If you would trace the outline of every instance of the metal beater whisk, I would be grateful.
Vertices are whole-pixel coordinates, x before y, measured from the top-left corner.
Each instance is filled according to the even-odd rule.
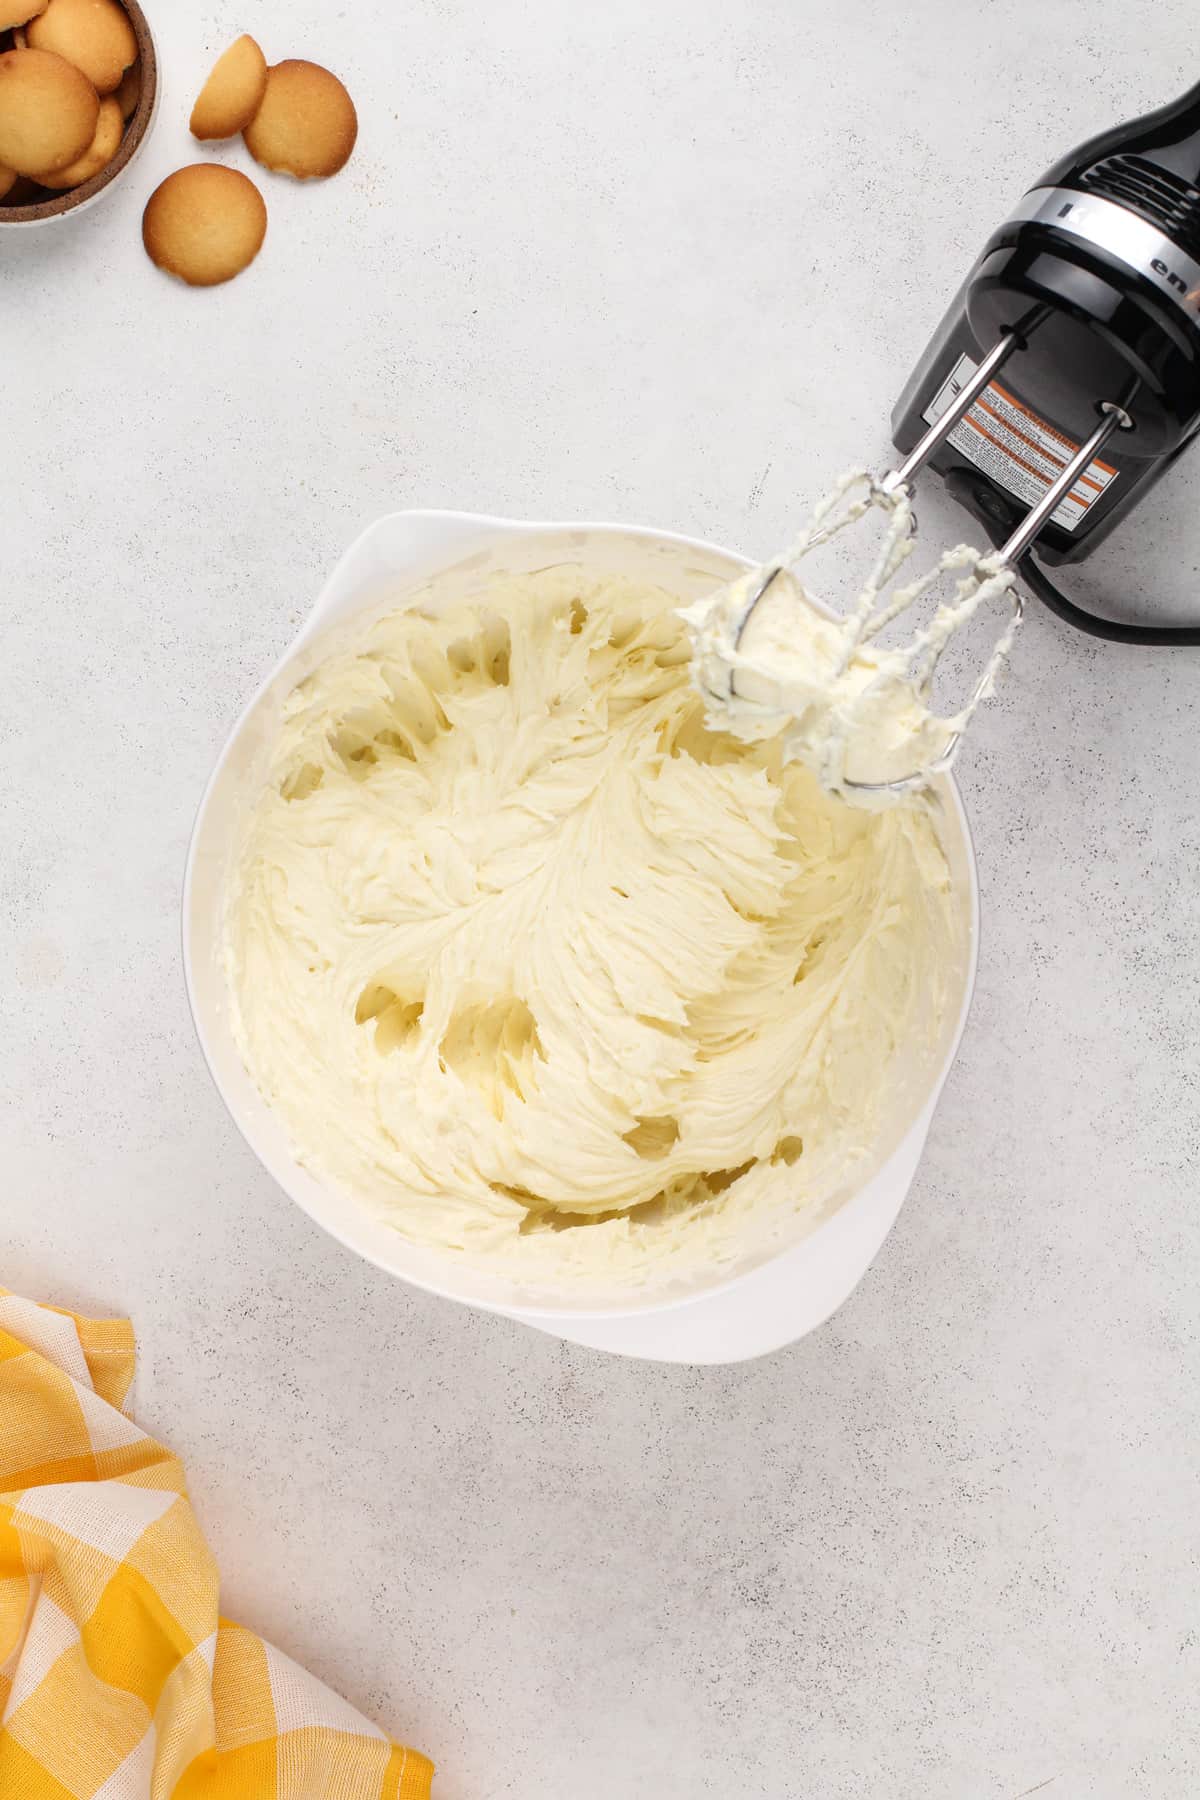
[[[1111,436],[1132,423],[1123,407],[1110,401],[1099,404],[1100,422],[1000,548],[986,555],[963,545],[948,551],[924,575],[896,589],[891,584],[915,546],[911,489],[915,478],[959,423],[1021,340],[1014,332],[1003,335],[906,459],[880,480],[861,470],[847,475],[817,508],[805,532],[781,557],[766,567],[744,599],[745,581],[735,584],[736,599],[719,624],[726,656],[707,658],[697,654],[697,674],[703,693],[716,712],[752,697],[738,689],[738,674],[753,665],[741,650],[748,626],[779,576],[874,508],[889,515],[883,543],[856,605],[840,625],[837,655],[830,676],[830,735],[817,774],[834,790],[881,796],[910,794],[951,765],[973,713],[992,688],[997,673],[1011,647],[1025,607],[1016,585],[1019,560]],[[845,748],[852,743],[858,716],[877,699],[885,682],[898,691],[901,685],[918,706],[923,730],[913,736],[914,749],[939,722],[926,707],[938,665],[949,640],[988,602],[1006,594],[1012,595],[1011,616],[965,708],[944,722],[945,739],[909,772],[881,782],[852,779],[844,773]],[[877,653],[880,673],[837,700],[837,686],[852,664],[891,622],[920,602],[946,576],[958,573],[956,592],[902,648]],[[708,603],[685,614],[693,628],[714,622],[718,612]]]

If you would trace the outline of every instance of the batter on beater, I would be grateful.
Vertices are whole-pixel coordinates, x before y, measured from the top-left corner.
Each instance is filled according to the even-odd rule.
[[[751,571],[681,613],[692,635],[696,684],[708,707],[709,722],[744,741],[779,740],[786,759],[804,763],[827,791],[854,805],[878,809],[904,802],[950,765],[978,705],[989,695],[1014,640],[1021,609],[1016,607],[966,705],[952,716],[938,716],[929,694],[944,649],[984,605],[1011,593],[1017,578],[1000,553],[987,555],[964,544],[946,552],[923,576],[898,587],[894,580],[914,547],[914,520],[908,489],[896,479],[878,483],[863,469],[843,476],[795,543],[771,564]],[[790,571],[820,545],[874,511],[888,520],[881,549],[853,606],[839,617],[816,609]],[[949,579],[954,583],[953,598],[940,604],[931,620],[897,648],[882,646],[878,634]]]

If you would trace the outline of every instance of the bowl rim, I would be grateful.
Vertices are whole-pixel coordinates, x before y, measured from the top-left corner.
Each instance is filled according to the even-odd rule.
[[[386,1257],[296,1194],[276,1173],[218,1073],[197,993],[192,961],[192,922],[195,910],[194,877],[206,813],[228,761],[262,700],[297,657],[327,630],[324,597],[365,540],[392,520],[423,520],[497,530],[500,535],[573,534],[620,535],[722,557],[749,569],[754,559],[712,540],[621,521],[532,520],[446,509],[412,508],[380,515],[360,531],[333,565],[314,603],[229,729],[200,796],[188,845],[181,893],[182,958],[189,1011],[209,1076],[237,1133],[286,1199],[343,1247],[392,1278],[455,1303],[560,1329],[575,1324],[665,1313],[697,1306],[752,1282],[760,1269],[802,1251],[816,1237],[850,1226],[874,1181],[915,1141],[918,1160],[934,1112],[959,1051],[974,1000],[981,938],[981,910],[976,850],[963,800],[951,770],[936,779],[959,838],[966,877],[966,935],[960,1004],[921,1107],[914,1112],[899,1140],[870,1175],[801,1237],[783,1245],[749,1267],[737,1269],[686,1293],[612,1303],[594,1299],[575,1306],[503,1301],[465,1294],[435,1274],[397,1269]],[[907,1180],[879,1239],[887,1236],[907,1194]],[[856,1285],[874,1257],[873,1250],[851,1285]],[[318,1181],[317,1185],[334,1197],[330,1184]],[[373,607],[366,603],[360,610],[369,617]],[[368,1210],[346,1196],[369,1219]]]
[[[158,62],[156,48],[147,18],[137,0],[119,0],[134,30],[141,67],[141,85],[137,107],[125,125],[121,142],[116,153],[104,167],[88,181],[50,199],[23,206],[0,205],[0,226],[34,226],[71,216],[107,191],[126,171],[145,141],[156,109],[158,96]]]

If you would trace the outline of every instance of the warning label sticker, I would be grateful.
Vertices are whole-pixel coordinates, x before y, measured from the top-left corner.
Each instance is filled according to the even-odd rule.
[[[948,442],[993,480],[1029,506],[1036,503],[1078,450],[1079,444],[1048,425],[997,382],[990,383],[950,435]],[[1054,523],[1073,531],[1119,472],[1111,465],[1096,458],[1053,514]],[[956,362],[923,416],[928,424],[940,418],[976,371],[977,364],[964,354]]]

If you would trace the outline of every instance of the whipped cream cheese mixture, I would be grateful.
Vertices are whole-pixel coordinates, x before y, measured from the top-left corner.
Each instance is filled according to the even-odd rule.
[[[564,566],[490,584],[485,600],[444,613],[396,610],[325,661],[289,696],[263,791],[252,808],[228,900],[225,947],[235,1033],[250,1073],[284,1120],[301,1160],[416,1241],[534,1280],[595,1279],[633,1284],[726,1264],[816,1212],[864,1155],[898,1069],[937,1025],[960,931],[930,801],[873,812],[846,807],[772,739],[745,742],[709,728],[689,670],[691,643],[668,592],[579,567]]]

